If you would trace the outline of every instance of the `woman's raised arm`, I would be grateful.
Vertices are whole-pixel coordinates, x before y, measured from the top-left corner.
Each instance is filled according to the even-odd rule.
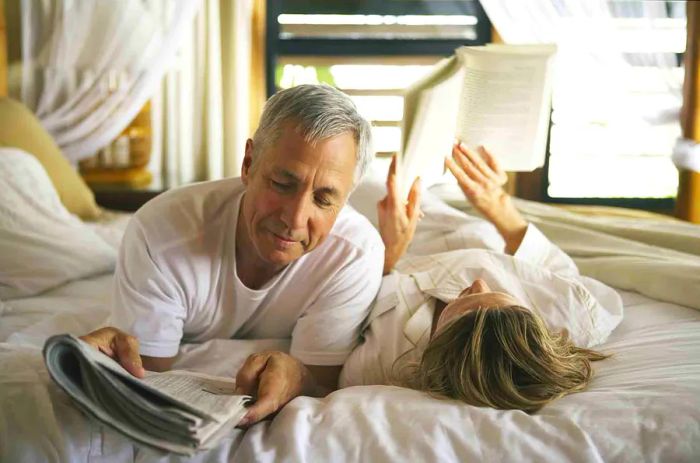
[[[394,155],[386,179],[387,195],[377,203],[379,231],[385,246],[384,275],[390,273],[396,263],[404,254],[413,238],[418,221],[422,214],[420,210],[420,178],[415,179],[408,194],[407,201],[400,199],[396,182],[396,156]]]
[[[471,204],[488,220],[495,226],[505,241],[505,252],[512,255],[516,252],[526,233],[528,224],[512,203],[511,197],[504,191],[503,186],[507,180],[506,174],[491,153],[481,146],[475,151],[468,148],[465,144],[459,142],[453,145],[452,157],[444,159],[446,166],[456,178],[460,187]]]

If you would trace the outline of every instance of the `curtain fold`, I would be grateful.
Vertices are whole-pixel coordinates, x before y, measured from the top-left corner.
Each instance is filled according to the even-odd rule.
[[[190,28],[202,0],[125,0],[119,1],[67,0],[50,1],[22,0],[22,70],[21,99],[39,118],[55,139],[68,159],[73,162],[91,156],[115,138],[130,122],[153,94],[185,39],[183,31]]]
[[[169,71],[152,101],[153,133],[153,153],[149,167],[156,176],[162,176],[167,186],[239,175],[246,141],[251,134],[250,117],[251,99],[255,99],[256,91],[251,89],[251,70],[253,66],[253,16],[258,13],[255,0],[203,0],[202,7],[187,34],[187,38],[177,57],[176,65]]]

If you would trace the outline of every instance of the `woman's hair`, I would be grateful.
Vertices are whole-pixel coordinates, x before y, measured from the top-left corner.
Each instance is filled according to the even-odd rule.
[[[466,313],[445,327],[431,339],[419,363],[404,365],[398,376],[401,384],[444,398],[457,399],[471,405],[505,409],[517,409],[532,413],[556,398],[585,389],[592,376],[591,362],[608,357],[592,350],[576,347],[568,338],[566,333],[552,333],[538,315],[525,308],[515,305],[496,308],[479,308]],[[394,366],[399,366],[400,357]]]

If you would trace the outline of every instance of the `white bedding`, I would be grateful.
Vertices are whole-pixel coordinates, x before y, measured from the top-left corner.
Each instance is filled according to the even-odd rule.
[[[198,454],[193,461],[467,461],[700,461],[700,312],[674,303],[658,301],[634,292],[620,291],[625,302],[625,318],[601,350],[613,353],[613,357],[595,364],[597,374],[588,391],[563,398],[531,416],[521,412],[477,408],[454,402],[437,400],[415,391],[387,386],[354,387],[335,392],[324,399],[297,398],[285,407],[274,420],[255,425],[246,431],[234,430],[216,449]],[[6,301],[0,316],[0,461],[181,461],[179,457],[134,448],[130,441],[87,420],[50,381],[40,359],[40,348],[47,335],[66,331],[80,334],[103,322],[111,278],[110,274],[73,282],[34,297]],[[183,348],[175,366],[220,374],[233,374],[248,354],[259,349],[288,348],[286,340],[239,341],[220,340]]]

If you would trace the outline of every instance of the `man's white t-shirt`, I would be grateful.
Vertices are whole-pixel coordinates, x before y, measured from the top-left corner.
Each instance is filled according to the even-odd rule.
[[[429,243],[431,249],[444,251],[436,254],[409,255],[400,261],[395,271],[385,277],[363,334],[363,341],[347,359],[340,376],[339,383],[342,388],[355,385],[388,384],[400,377],[402,365],[419,362],[429,342],[436,300],[448,303],[457,298],[462,290],[479,278],[484,280],[492,290],[510,294],[523,305],[539,315],[550,329],[558,332],[566,328],[573,343],[582,347],[591,347],[603,343],[621,320],[623,308],[621,299],[615,290],[595,280],[580,275],[574,262],[531,223],[517,252],[512,256],[503,253],[503,240],[498,247],[498,236],[495,228],[490,231],[478,221],[469,221],[454,230],[454,235],[462,234],[463,240],[454,240],[454,249],[447,242]],[[482,248],[460,249],[463,241]]]
[[[142,355],[157,357],[171,357],[177,354],[180,342],[201,342],[216,338],[257,339],[274,338],[291,338],[290,354],[308,365],[341,365],[358,341],[360,328],[381,283],[384,253],[382,240],[370,222],[347,205],[341,210],[330,233],[320,246],[289,264],[260,289],[249,289],[239,279],[236,272],[235,235],[240,203],[246,189],[238,177],[192,185],[165,193],[150,201],[133,216],[124,236],[115,276],[111,324],[137,337]]]

